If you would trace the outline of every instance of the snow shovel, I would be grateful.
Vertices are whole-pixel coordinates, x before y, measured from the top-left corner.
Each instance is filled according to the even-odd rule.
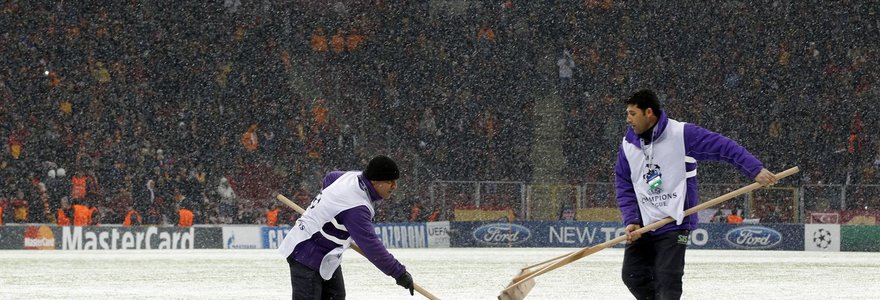
[[[538,271],[549,264],[554,262],[571,254],[572,253],[567,253],[542,262],[524,267],[520,269],[520,273],[514,278],[498,298],[499,300],[522,299],[527,295],[536,284],[534,278],[527,279],[516,285],[513,285],[518,282],[517,278],[524,278],[534,272]]]
[[[288,206],[293,209],[298,213],[302,215],[304,213],[304,209],[299,206],[286,197],[280,194],[276,194],[276,199],[282,202]],[[421,294],[428,299],[433,300],[440,300],[438,298],[417,284],[413,283],[414,290]],[[366,257],[364,253],[357,245],[352,242],[351,248],[363,256]]]
[[[568,264],[582,258],[619,243],[626,241],[627,237],[625,234],[616,238],[591,247],[586,247],[562,256],[537,264],[522,269],[520,275],[514,277],[510,284],[503,290],[498,297],[499,300],[522,300],[535,285],[534,278],[538,276]],[[760,183],[756,182],[695,206],[685,211],[685,216],[690,215],[728,200],[762,187]],[[661,227],[674,221],[670,216],[661,220],[648,225],[635,231],[636,233],[643,234]],[[799,172],[799,167],[794,167],[774,175],[779,180]],[[527,272],[528,270],[537,268],[542,267],[535,271]]]

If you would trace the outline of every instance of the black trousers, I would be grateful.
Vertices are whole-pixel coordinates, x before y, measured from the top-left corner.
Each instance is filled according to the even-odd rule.
[[[684,273],[685,255],[689,234],[688,230],[669,231],[658,235],[642,235],[640,239],[626,245],[622,270],[622,278],[629,291],[638,299],[680,299],[682,292],[682,278]]]
[[[320,276],[319,272],[311,269],[295,260],[288,257],[287,261],[289,265],[291,274],[292,296],[292,300],[315,300],[319,299],[326,300],[345,300],[345,291],[344,282],[341,270],[341,266],[336,269],[329,280],[325,280]]]

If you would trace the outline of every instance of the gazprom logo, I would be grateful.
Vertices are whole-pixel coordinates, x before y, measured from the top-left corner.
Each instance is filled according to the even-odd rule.
[[[782,239],[781,233],[773,229],[760,226],[748,226],[744,227],[739,227],[729,231],[725,236],[725,240],[734,247],[746,249],[769,249],[774,247],[781,243]]]
[[[522,243],[526,241],[530,238],[531,233],[529,229],[520,225],[508,223],[494,223],[481,226],[475,229],[472,234],[475,240],[481,243],[492,245],[509,245]]]

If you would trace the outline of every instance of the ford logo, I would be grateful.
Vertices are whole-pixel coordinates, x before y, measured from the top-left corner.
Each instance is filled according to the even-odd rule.
[[[481,226],[474,230],[472,234],[475,240],[481,243],[492,245],[509,245],[518,244],[527,241],[531,234],[529,229],[521,225],[506,223],[494,223]]]
[[[725,236],[725,240],[734,247],[744,249],[769,249],[774,247],[782,241],[782,235],[777,231],[770,228],[758,226],[748,226],[744,227],[741,227],[728,231]]]

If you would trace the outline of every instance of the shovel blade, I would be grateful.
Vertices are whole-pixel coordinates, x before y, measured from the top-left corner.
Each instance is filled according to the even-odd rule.
[[[521,300],[525,298],[528,293],[532,290],[536,283],[535,283],[534,279],[530,279],[525,281],[518,285],[508,289],[503,290],[498,297],[499,300]]]

